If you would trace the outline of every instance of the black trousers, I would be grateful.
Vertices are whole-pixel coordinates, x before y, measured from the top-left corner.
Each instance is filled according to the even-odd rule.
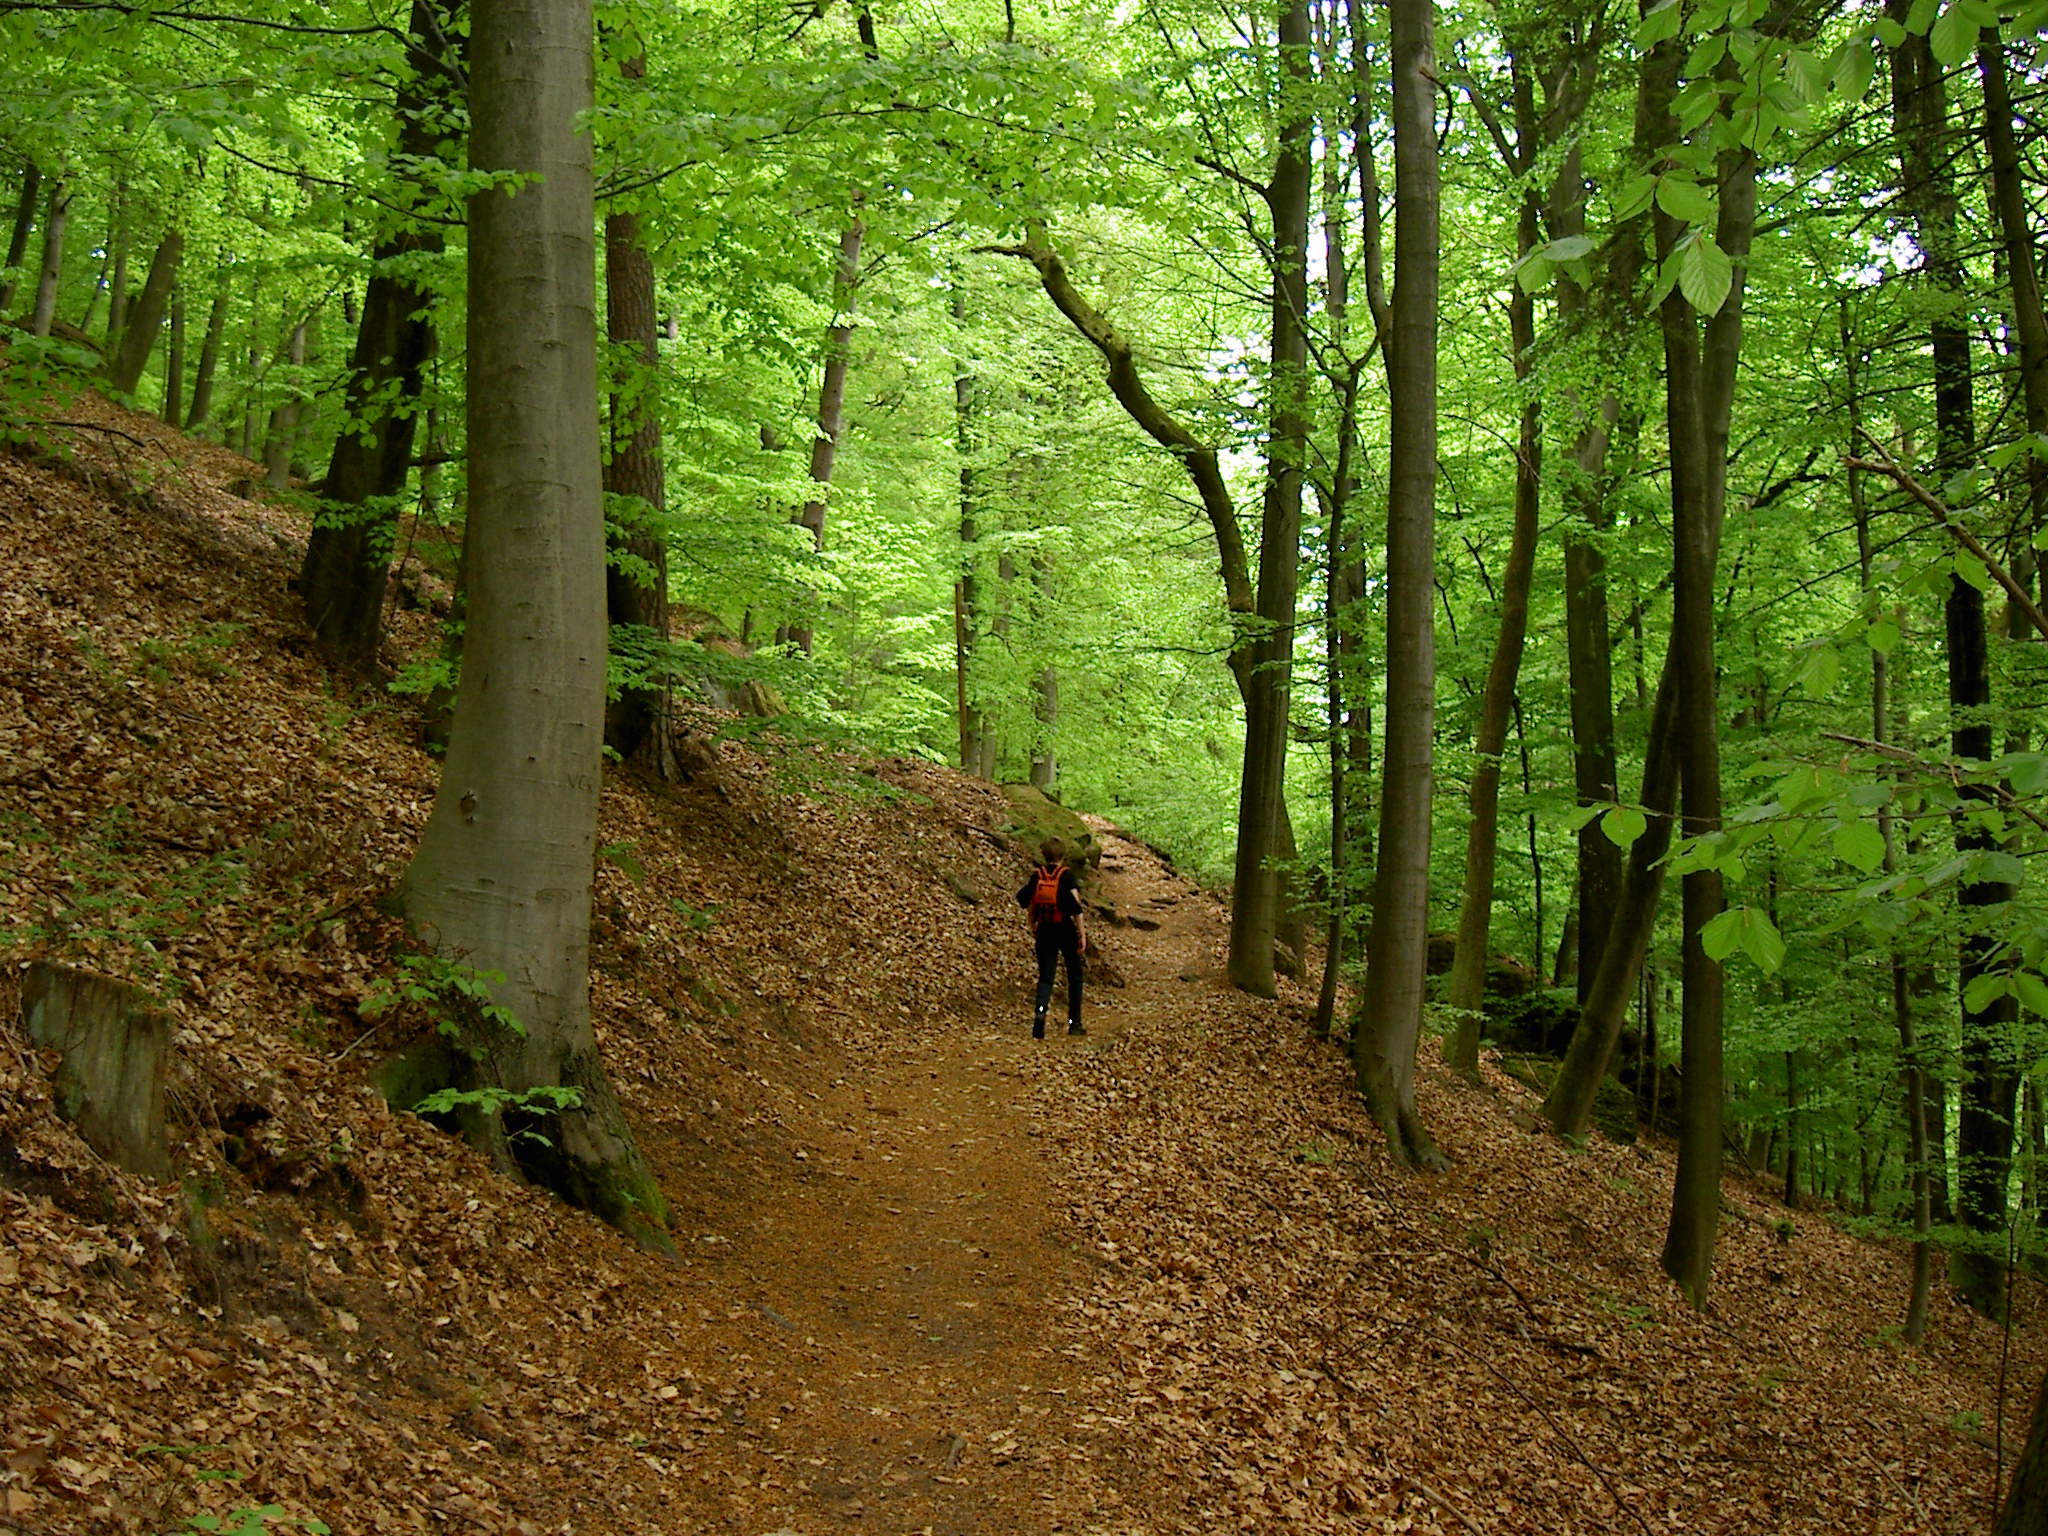
[[[1034,1011],[1035,1018],[1042,1021],[1046,1015],[1054,986],[1057,965],[1060,957],[1065,957],[1068,997],[1068,1021],[1070,1025],[1080,1024],[1082,1015],[1083,970],[1079,930],[1072,920],[1040,924],[1033,932],[1038,974]]]

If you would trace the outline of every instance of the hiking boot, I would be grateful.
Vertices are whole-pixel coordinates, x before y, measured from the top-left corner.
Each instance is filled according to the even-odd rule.
[[[1067,1032],[1069,1036],[1083,1036],[1088,1033],[1079,1021],[1074,1021],[1069,1023]]]

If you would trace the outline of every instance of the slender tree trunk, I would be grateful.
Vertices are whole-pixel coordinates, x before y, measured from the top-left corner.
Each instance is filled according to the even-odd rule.
[[[1473,778],[1468,797],[1467,839],[1459,926],[1448,1000],[1457,1020],[1446,1047],[1446,1060],[1456,1070],[1476,1078],[1498,839],[1499,782],[1525,638],[1537,543],[1541,476],[1541,408],[1533,392],[1523,406],[1517,449],[1511,545],[1499,595],[1499,628],[1482,696]],[[1518,286],[1509,304],[1515,377],[1525,385],[1533,368],[1534,300]],[[1523,74],[1517,91],[1522,142],[1534,149],[1535,129],[1532,90]],[[1539,243],[1537,208],[1525,199],[1520,220],[1520,254],[1525,255]]]
[[[2012,1475],[1992,1536],[2037,1536],[2048,1529],[2048,1373],[2044,1376],[2033,1405],[2028,1436]]]
[[[130,317],[130,294],[128,286],[128,266],[132,232],[126,183],[118,180],[110,193],[110,225],[109,256],[112,272],[108,282],[109,302],[105,349],[108,359],[116,356],[125,338]]]
[[[184,424],[187,433],[195,432],[207,422],[211,411],[217,365],[223,340],[228,304],[224,283],[213,296],[193,382],[191,405]]]
[[[382,630],[389,565],[399,520],[398,502],[411,471],[419,402],[434,341],[433,294],[418,277],[420,263],[442,252],[443,240],[437,229],[399,216],[372,244],[371,269],[343,389],[348,426],[337,436],[325,477],[324,506],[308,544],[299,579],[308,620],[323,651],[337,668],[360,679],[374,673]],[[434,155],[448,128],[439,118],[451,90],[448,32],[454,13],[444,0],[414,0],[409,20],[408,73],[395,90],[399,163],[413,165]]]
[[[109,388],[118,395],[132,396],[138,387],[157,342],[176,282],[183,244],[182,232],[173,226],[160,239],[133,312],[120,336],[118,351],[108,369]]]
[[[809,477],[816,491],[791,520],[808,531],[813,554],[822,556],[828,497],[840,438],[843,431],[845,391],[850,358],[865,225],[860,213],[862,198],[856,192],[853,216],[841,236],[834,282],[834,319],[827,333],[814,436],[809,461]],[[793,645],[806,656],[812,653],[815,615],[807,611],[801,619],[779,630],[778,642]]]
[[[1663,305],[1667,371],[1667,415],[1672,457],[1674,548],[1674,611],[1671,648],[1678,656],[1678,735],[1683,829],[1688,837],[1701,837],[1719,828],[1720,809],[1713,599],[1714,537],[1708,499],[1707,449],[1697,330],[1690,305],[1675,288]],[[1710,1279],[1720,1200],[1723,1076],[1722,966],[1705,953],[1701,934],[1723,908],[1722,878],[1718,868],[1689,871],[1683,879],[1681,1090],[1678,1168],[1662,1264],[1696,1308],[1704,1306]],[[1659,246],[1668,250],[1678,231],[1666,228]]]
[[[291,322],[284,350],[287,373],[284,395],[272,409],[264,439],[263,454],[267,484],[271,489],[281,491],[289,487],[292,453],[296,443],[303,406],[301,374],[309,353],[311,318]]]
[[[473,169],[522,174],[519,192],[483,191],[471,200],[469,248],[469,514],[465,544],[467,629],[453,733],[433,810],[403,884],[407,916],[426,945],[452,963],[494,975],[492,1001],[520,1023],[519,1033],[479,1018],[468,1042],[479,1055],[443,1054],[453,1080],[525,1096],[514,1110],[472,1105],[467,1129],[503,1167],[514,1166],[653,1246],[668,1249],[664,1202],[640,1155],[599,1056],[589,1008],[588,935],[600,772],[605,662],[604,553],[597,373],[591,142],[579,119],[592,105],[592,27],[588,0],[473,0],[469,58]],[[566,1087],[571,1103],[531,1097]],[[544,1128],[545,1144],[516,1132]]]
[[[171,297],[169,341],[166,357],[165,384],[162,416],[166,423],[175,427],[182,425],[184,411],[183,390],[186,360],[186,311],[183,287],[175,288]]]
[[[18,275],[25,259],[30,236],[33,232],[42,179],[41,169],[32,160],[24,163],[22,185],[11,226],[5,261],[5,275],[0,277],[0,317],[12,307],[19,284]]]
[[[1951,1279],[1968,1304],[1988,1316],[2003,1316],[2005,1302],[2004,1236],[2017,1078],[2005,1061],[2015,1011],[2009,994],[1971,1007],[1970,984],[1998,967],[2001,944],[1985,927],[1989,913],[2012,900],[2012,885],[1979,879],[1962,884],[1958,992],[1962,999],[1959,1112],[1956,1139],[1959,1217],[1977,1240],[1951,1257]],[[1926,37],[1908,35],[1891,56],[1894,125],[1900,139],[1902,194],[1912,213],[1929,280],[1943,302],[1930,324],[1938,482],[1969,467],[1975,452],[1973,369],[1962,298],[1965,280],[1957,243],[1958,204],[1944,151],[1950,130],[1943,77]],[[1986,765],[1993,755],[1988,629],[1984,593],[1957,574],[1951,578],[1943,612],[1952,754],[1965,764]],[[1953,819],[1958,854],[1992,852],[1999,840],[1966,811]],[[1988,805],[1996,797],[1982,785],[1963,786],[1965,804]],[[1902,0],[1890,8],[1903,16]]]
[[[1364,997],[1353,1038],[1354,1067],[1367,1105],[1398,1160],[1427,1168],[1445,1165],[1415,1106],[1414,1079],[1426,966],[1435,672],[1433,614],[1438,302],[1439,167],[1434,116],[1434,10],[1431,0],[1390,0],[1395,181],[1395,290],[1388,350],[1388,388],[1391,412],[1387,549],[1387,648],[1381,819]]]
[[[1305,0],[1293,0],[1280,15],[1278,40],[1284,108],[1274,172],[1265,192],[1271,218],[1273,280],[1269,384],[1271,399],[1260,541],[1255,658],[1246,699],[1246,731],[1239,797],[1232,911],[1226,973],[1234,985],[1257,996],[1275,997],[1274,950],[1282,915],[1283,881],[1274,861],[1280,853],[1278,830],[1284,798],[1300,557],[1301,511],[1308,437],[1307,400],[1308,231],[1311,186],[1310,26]]]
[[[1043,792],[1051,793],[1055,788],[1057,776],[1057,754],[1055,744],[1059,713],[1058,673],[1054,666],[1048,665],[1041,669],[1034,683],[1034,717],[1037,727],[1037,735],[1030,761],[1029,782]]]
[[[1983,83],[1985,138],[1991,170],[1990,199],[2004,253],[2004,269],[2011,291],[2013,330],[2020,364],[2022,404],[2027,431],[2048,439],[2048,314],[2044,314],[2039,268],[2041,257],[2032,225],[2013,126],[2006,51],[1996,28],[1985,28],[1978,51],[1979,72]],[[2035,452],[2022,455],[2034,531],[2048,526],[2048,467]]]
[[[1888,965],[1893,1022],[1900,1041],[1903,1116],[1907,1135],[1907,1179],[1914,1237],[1903,1338],[1915,1348],[1925,1339],[1932,1283],[1932,1245],[1929,1239],[1933,1220],[1927,1110],[1928,1085],[1925,1080],[1908,963],[1900,947],[1892,945]],[[1853,333],[1849,301],[1845,297],[1840,308],[1850,458],[1863,452],[1861,394],[1862,350]],[[1846,471],[1847,490],[1856,531],[1860,581],[1865,592],[1874,591],[1874,544],[1862,473],[1853,468]],[[1872,740],[1882,745],[1892,740],[1890,658],[1884,651],[1872,649],[1870,697]],[[1879,806],[1876,819],[1883,842],[1883,871],[1890,877],[1898,868],[1898,833],[1889,802]]]
[[[43,239],[38,281],[30,321],[30,335],[40,338],[48,338],[55,318],[63,264],[64,242],[71,198],[70,186],[61,171],[51,182],[47,197],[43,227]]]
[[[954,594],[956,715],[962,771],[974,775],[982,761],[991,723],[976,695],[975,662],[982,622],[983,603],[979,565],[979,501],[976,466],[976,423],[978,380],[967,356],[966,335],[967,310],[964,283],[957,269],[952,275],[951,311],[959,343],[953,367],[956,454],[958,461],[958,514],[959,564]]]
[[[605,489],[614,496],[630,498],[641,509],[632,528],[612,530],[613,545],[629,557],[629,569],[609,562],[606,577],[608,618],[611,626],[644,629],[665,644],[670,632],[667,551],[661,521],[666,513],[655,273],[636,212],[621,210],[607,214],[604,226],[608,332],[613,345],[632,357],[632,377],[610,399],[611,456],[605,472]],[[625,760],[651,748],[651,764],[661,777],[674,778],[676,771],[668,726],[672,691],[665,665],[659,682],[624,687],[606,711],[606,742]],[[645,58],[637,57],[624,63],[621,71],[630,81],[645,77]]]

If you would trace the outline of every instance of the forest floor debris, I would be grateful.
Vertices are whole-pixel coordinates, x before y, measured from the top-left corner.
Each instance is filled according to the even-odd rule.
[[[1109,825],[1094,895],[1142,923],[1092,929],[1124,986],[1093,990],[1086,1038],[1029,1040],[1028,944],[1010,894],[1025,868],[997,790],[931,764],[719,740],[703,714],[686,784],[609,775],[594,926],[595,998],[607,1061],[674,1207],[679,1264],[640,1252],[368,1091],[363,1070],[419,1021],[383,1010],[399,932],[377,903],[402,870],[435,781],[408,703],[336,686],[312,659],[287,584],[306,525],[295,508],[240,496],[255,467],[101,402],[67,405],[69,462],[0,456],[0,925],[13,938],[0,1003],[0,1536],[183,1531],[190,1516],[272,1504],[342,1532],[1115,1533],[1373,1531],[1522,1533],[1980,1532],[2045,1359],[2038,1287],[2022,1283],[2013,1343],[1943,1298],[1928,1348],[1900,1345],[1905,1254],[1731,1177],[1711,1307],[1694,1315],[1657,1269],[1672,1159],[1663,1146],[1567,1145],[1526,1132],[1527,1091],[1495,1073],[1482,1091],[1425,1066],[1424,1110],[1454,1166],[1436,1178],[1395,1169],[1297,991],[1259,1003],[1221,981],[1224,908]],[[53,1112],[47,1066],[15,1022],[21,962],[46,954],[148,985],[175,1021],[174,1184],[150,1185],[105,1166]],[[399,612],[400,647],[432,645],[426,617]]]

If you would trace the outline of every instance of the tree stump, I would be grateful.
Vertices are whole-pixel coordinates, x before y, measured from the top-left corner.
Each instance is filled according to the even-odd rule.
[[[168,1180],[171,1171],[164,1103],[170,1024],[139,990],[108,978],[45,961],[30,965],[22,993],[22,1017],[28,1035],[36,1045],[63,1053],[54,1078],[58,1111],[73,1123],[94,1149],[125,1170],[156,1181]]]

